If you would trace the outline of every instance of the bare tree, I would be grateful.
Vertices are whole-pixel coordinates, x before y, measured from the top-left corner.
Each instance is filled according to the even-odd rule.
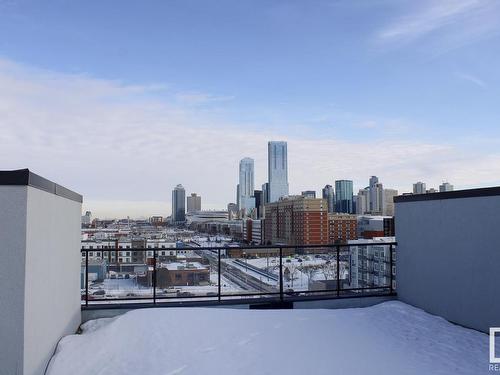
[[[284,267],[289,270],[288,271],[288,272],[291,283],[291,287],[293,288],[293,284],[295,278],[296,280],[296,275],[298,274],[300,266],[296,263],[291,262]]]
[[[325,280],[334,279],[336,276],[336,267],[337,269],[336,263],[329,260],[327,261],[321,265],[321,273],[322,273]]]
[[[304,265],[299,267],[301,272],[305,274],[307,276],[308,280],[308,285],[309,287],[311,283],[314,278],[314,277],[318,272],[320,270],[320,266],[316,265]]]

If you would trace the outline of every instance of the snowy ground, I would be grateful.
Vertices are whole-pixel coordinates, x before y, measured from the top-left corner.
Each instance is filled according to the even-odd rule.
[[[400,302],[388,302],[368,308],[332,310],[311,309],[283,310],[255,310],[200,308],[175,308],[134,310],[116,318],[91,321],[83,325],[83,334],[69,336],[62,339],[49,367],[48,375],[124,375],[151,374],[166,375],[183,374],[231,375],[282,374],[290,375],[375,374],[393,375],[416,374],[488,374],[488,335],[460,327]]]
[[[89,286],[89,295],[101,289],[105,291],[105,295],[96,295],[95,298],[100,299],[106,298],[112,300],[112,297],[121,298],[127,297],[133,299],[134,296],[152,296],[153,291],[151,287],[142,286],[135,281],[132,277],[131,279],[105,279],[104,282],[93,284]],[[175,290],[192,293],[194,295],[206,296],[207,293],[217,293],[218,289],[217,285],[218,281],[218,276],[216,272],[211,272],[210,277],[211,285],[195,286],[174,286],[170,289]],[[221,275],[221,290],[223,294],[227,294],[241,292],[241,288],[235,285]],[[161,297],[164,293],[162,288],[157,288],[157,295]]]
[[[327,257],[325,254],[318,258],[313,255],[300,255],[302,256],[289,257],[283,258],[283,265],[284,269],[288,269],[293,277],[293,281],[290,279],[285,281],[285,288],[292,288],[296,291],[309,290],[309,276],[312,281],[327,280],[332,280],[336,279],[336,261],[335,257]],[[279,275],[279,257],[264,257],[262,258],[243,260],[254,266],[267,270],[274,274]],[[349,277],[348,268],[348,263],[344,261],[340,261],[341,271],[341,278],[345,279]],[[303,270],[310,268],[309,273]],[[268,282],[264,278],[263,282]],[[327,267],[327,259],[329,262]]]

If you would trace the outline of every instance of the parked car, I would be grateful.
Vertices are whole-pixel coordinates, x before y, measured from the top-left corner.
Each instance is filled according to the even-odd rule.
[[[104,289],[99,289],[101,290],[98,290],[92,293],[92,295],[104,295],[106,294]]]

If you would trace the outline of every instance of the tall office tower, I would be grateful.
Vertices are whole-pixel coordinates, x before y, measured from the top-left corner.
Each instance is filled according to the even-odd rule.
[[[255,198],[253,197],[254,191],[254,160],[250,158],[244,158],[240,161],[239,168],[239,210],[247,213],[255,208]]]
[[[330,214],[335,212],[335,197],[334,188],[330,185],[326,185],[322,190],[322,198],[326,200],[328,205],[328,213],[330,213]]]
[[[186,200],[185,195],[185,190],[183,186],[179,183],[172,192],[172,223],[180,223],[185,221],[185,204]]]
[[[394,216],[394,206],[395,208],[394,201],[394,197],[398,195],[398,190],[392,189],[384,189],[384,198],[385,202],[384,206],[383,215],[388,216]]]
[[[371,210],[372,211],[370,211],[372,215],[382,215],[384,210],[385,202],[384,193],[385,191],[383,187],[382,183],[376,183],[372,189],[370,191],[372,194],[370,198]]]
[[[268,192],[269,202],[275,202],[284,196],[288,196],[289,192],[287,158],[287,143],[282,141],[270,141],[268,144]]]
[[[264,183],[263,185],[262,183],[263,201],[263,205],[269,203],[269,183]]]
[[[454,190],[454,186],[447,182],[442,182],[444,183],[439,186],[439,192],[445,192],[452,191]]]
[[[236,204],[239,211],[240,208],[240,186],[241,185],[237,184],[236,191]]]
[[[336,202],[336,213],[353,213],[353,184],[352,180],[335,180]]]
[[[385,200],[384,197],[384,192],[382,183],[380,183],[377,176],[371,176],[369,183],[369,211],[371,214],[380,215],[383,213]]]
[[[265,208],[266,206],[269,202],[269,183],[266,183],[262,184],[262,196],[261,213],[260,211],[261,218],[264,218],[265,216]]]
[[[255,199],[256,217],[258,219],[262,217],[263,215],[263,204],[264,206],[263,199],[263,191],[261,190],[255,190],[253,195]]]
[[[366,188],[364,189],[360,189],[357,196],[356,197],[356,209],[355,213],[359,215],[363,215],[367,213],[368,213],[369,201],[369,190],[370,189]]]
[[[422,182],[418,182],[413,184],[413,194],[425,194],[426,192],[426,184]]]
[[[187,212],[190,213],[198,211],[201,211],[201,196],[199,196],[195,193],[191,193],[191,195],[187,197]]]
[[[308,191],[302,191],[301,195],[304,197],[308,198],[312,198],[315,199],[316,197],[316,191],[306,190]]]
[[[371,176],[369,180],[369,187],[368,185],[369,191],[369,205],[368,210],[371,212],[376,211],[375,207],[377,202],[376,194],[377,194],[376,186],[379,182],[378,177],[376,176]]]

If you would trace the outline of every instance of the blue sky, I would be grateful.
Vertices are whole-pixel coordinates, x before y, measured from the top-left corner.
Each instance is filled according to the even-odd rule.
[[[432,1],[108,1],[0,1],[0,99],[1,131],[0,168],[5,169],[27,167],[83,193],[86,207],[101,216],[169,214],[169,192],[178,182],[201,194],[206,208],[221,208],[234,199],[238,160],[246,156],[256,158],[256,183],[265,182],[266,139],[283,139],[289,142],[291,192],[319,188],[338,179],[353,178],[357,189],[366,185],[369,175],[377,174],[385,185],[407,192],[415,181],[422,180],[435,187],[445,179],[461,188],[500,184],[500,171],[500,2],[493,0]],[[150,186],[134,182],[137,178],[148,181]]]

